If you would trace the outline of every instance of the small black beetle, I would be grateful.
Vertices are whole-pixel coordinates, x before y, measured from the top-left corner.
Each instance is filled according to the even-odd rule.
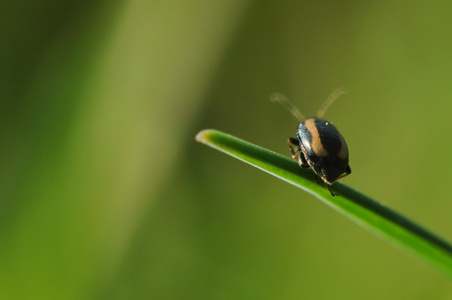
[[[331,191],[330,185],[337,180],[350,174],[351,170],[349,163],[349,154],[347,145],[344,139],[335,126],[322,118],[323,115],[334,100],[344,93],[342,89],[337,89],[329,96],[320,109],[315,118],[305,118],[294,105],[292,105],[282,94],[273,94],[270,99],[274,102],[279,102],[288,109],[300,122],[296,133],[297,139],[293,138],[288,138],[288,143],[292,154],[292,158],[297,161],[302,168],[312,168],[314,172],[325,184],[325,185],[333,197],[336,195]]]

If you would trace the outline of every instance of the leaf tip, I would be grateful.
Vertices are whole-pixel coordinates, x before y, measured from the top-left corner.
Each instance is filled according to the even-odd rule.
[[[195,139],[196,141],[205,144],[209,143],[208,142],[209,137],[213,130],[211,129],[204,129],[197,133]]]

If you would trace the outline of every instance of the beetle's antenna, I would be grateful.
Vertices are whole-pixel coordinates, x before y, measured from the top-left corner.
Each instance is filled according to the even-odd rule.
[[[326,111],[335,100],[340,96],[345,93],[343,89],[341,88],[339,88],[332,92],[330,95],[323,104],[319,110],[317,114],[317,117],[321,119]]]
[[[289,102],[289,100],[283,95],[279,93],[273,93],[270,97],[271,101],[273,102],[277,102],[279,103],[288,109],[291,113],[294,116],[301,122],[305,120],[305,118],[293,104]]]

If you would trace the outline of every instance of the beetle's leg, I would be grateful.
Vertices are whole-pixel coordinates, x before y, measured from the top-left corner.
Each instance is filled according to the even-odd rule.
[[[331,189],[330,185],[329,185],[325,183],[326,188],[327,188],[330,193],[332,197],[338,196],[338,194],[333,193],[333,191]]]
[[[325,186],[330,193],[333,198],[339,194],[335,194],[331,189],[331,186],[320,176],[318,174],[313,167],[313,170],[315,174],[314,181],[317,183],[323,182]]]
[[[298,160],[297,160],[301,168],[310,168],[310,167],[305,158],[303,152],[300,152],[298,156]]]
[[[319,180],[322,180],[326,188],[327,188],[333,198],[339,194],[335,194],[331,189],[331,187],[330,183],[327,182],[324,176],[318,174],[323,174],[321,169],[320,169],[317,167],[313,166],[313,169],[317,176],[316,177],[316,182],[319,182]]]
[[[301,168],[308,168],[310,167],[307,162],[301,149],[299,145],[299,141],[295,138],[288,138],[288,144],[291,151],[292,157],[292,159],[297,160]]]
[[[288,140],[287,141],[292,155],[292,159],[297,160],[298,160],[298,157],[301,152],[301,149],[299,145],[299,141],[295,138],[288,138]]]

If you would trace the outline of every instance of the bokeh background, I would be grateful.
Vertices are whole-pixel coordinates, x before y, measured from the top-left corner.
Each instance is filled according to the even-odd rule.
[[[369,195],[448,239],[452,239],[450,170],[452,163],[452,35],[452,1],[255,1],[160,0],[98,1],[4,0],[0,12],[0,299],[452,299],[452,286],[446,278],[374,236],[305,193],[281,181],[194,141],[197,131],[207,128],[219,129],[288,156],[287,137],[294,135],[297,121],[280,106],[269,102],[271,92],[284,92],[307,116],[314,115],[328,94],[342,85],[349,91],[326,114],[348,140],[353,174],[341,181]]]

